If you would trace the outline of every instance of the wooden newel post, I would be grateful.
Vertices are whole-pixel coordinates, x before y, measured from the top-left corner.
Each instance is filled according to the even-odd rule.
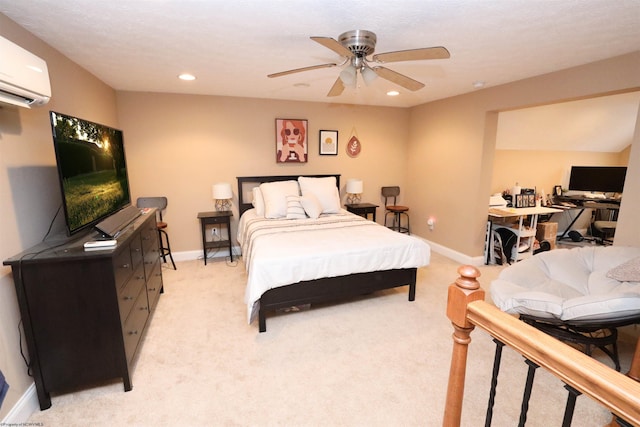
[[[467,319],[467,305],[473,301],[484,300],[485,294],[477,280],[480,275],[479,270],[472,266],[466,265],[458,268],[457,272],[461,276],[448,288],[447,317],[451,320],[454,330],[453,337],[453,348],[443,423],[443,427],[459,427],[461,418],[468,346],[471,340],[470,335],[474,327]]]

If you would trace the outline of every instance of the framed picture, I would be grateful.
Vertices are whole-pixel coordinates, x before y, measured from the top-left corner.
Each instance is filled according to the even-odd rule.
[[[319,130],[319,155],[338,155],[338,131],[332,130]]]
[[[517,208],[521,208],[528,207],[528,196],[525,194],[517,194],[515,195],[514,206]]]
[[[562,187],[561,185],[558,185],[554,186],[554,196],[562,196]]]
[[[276,163],[307,163],[308,149],[307,131],[308,127],[307,120],[301,119],[276,119]]]

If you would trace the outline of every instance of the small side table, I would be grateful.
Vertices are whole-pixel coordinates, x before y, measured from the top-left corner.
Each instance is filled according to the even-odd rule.
[[[369,214],[372,214],[374,223],[376,220],[376,208],[379,206],[374,204],[368,203],[359,203],[357,204],[345,204],[346,209],[350,212],[367,218]]]
[[[230,220],[232,216],[232,211],[214,211],[212,212],[200,212],[197,216],[201,223],[202,239],[204,259],[205,266],[207,263],[207,249],[218,248],[228,246],[231,261],[233,261],[231,238]],[[206,226],[212,224],[222,224],[226,225],[228,234],[228,239],[208,242],[206,239]]]

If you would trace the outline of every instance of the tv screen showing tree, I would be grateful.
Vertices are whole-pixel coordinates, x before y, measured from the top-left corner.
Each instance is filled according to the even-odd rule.
[[[122,131],[103,125],[51,111],[51,120],[56,157],[65,214],[67,233],[70,235],[94,225],[101,220],[131,204]]]

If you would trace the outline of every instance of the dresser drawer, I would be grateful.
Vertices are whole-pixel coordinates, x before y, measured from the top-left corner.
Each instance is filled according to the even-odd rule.
[[[113,262],[114,272],[116,284],[116,289],[120,289],[124,286],[131,275],[133,271],[133,269],[130,250],[124,250],[113,258]]]
[[[157,248],[159,246],[158,241],[158,230],[155,223],[150,221],[148,225],[146,223],[142,231],[141,229],[140,236],[142,241],[143,251],[146,253],[153,249]]]
[[[162,290],[163,285],[161,269],[161,265],[158,258],[151,272],[150,276],[148,276],[146,285],[147,289],[148,300],[150,309],[154,310],[159,298],[160,293]]]
[[[150,249],[145,249],[144,256],[144,262],[143,260],[145,274],[148,281],[151,276],[151,272],[158,261],[160,257],[160,252],[158,246],[154,246]]]
[[[123,334],[127,363],[130,363],[134,355],[144,329],[149,313],[146,290],[142,288],[136,299],[133,307],[123,327]]]
[[[133,275],[123,288],[118,293],[118,300],[120,317],[122,322],[124,323],[129,315],[134,305],[136,299],[141,290],[145,285],[145,278],[143,265],[141,263],[133,273]]]
[[[134,268],[135,269],[138,265],[142,263],[143,255],[142,247],[142,243],[139,235],[135,235],[130,244],[131,261]]]

